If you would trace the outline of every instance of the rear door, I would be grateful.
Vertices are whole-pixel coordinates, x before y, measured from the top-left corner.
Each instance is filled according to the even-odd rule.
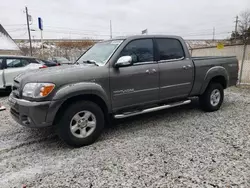
[[[120,53],[120,57],[128,55],[133,57],[133,65],[126,67],[115,68],[113,67],[110,68],[110,82],[112,105],[114,110],[118,110],[126,107],[130,107],[143,105],[152,103],[156,103],[159,99],[159,71],[157,62],[154,60],[154,56],[153,39],[136,39],[128,43]]]
[[[177,98],[187,97],[191,91],[193,83],[194,75],[194,66],[192,61],[190,58],[186,58],[181,42],[177,39],[171,38],[157,38],[155,40],[158,51],[157,56],[158,54],[158,59],[160,74],[160,100],[174,99]]]
[[[25,59],[19,58],[6,58],[6,69],[4,69],[4,72],[5,86],[12,86],[14,78],[21,73],[22,73],[29,70],[30,69],[28,65],[31,63]]]

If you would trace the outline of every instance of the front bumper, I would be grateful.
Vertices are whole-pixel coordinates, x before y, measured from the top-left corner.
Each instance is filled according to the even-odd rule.
[[[35,128],[51,126],[53,123],[53,121],[49,121],[47,117],[47,115],[50,111],[51,107],[51,101],[39,102],[33,102],[21,99],[18,99],[13,96],[13,94],[10,94],[8,102],[10,106],[10,111],[12,116],[15,121],[24,126],[31,127],[37,127]]]

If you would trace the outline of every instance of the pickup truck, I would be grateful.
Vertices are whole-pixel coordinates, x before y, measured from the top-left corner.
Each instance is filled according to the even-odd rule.
[[[29,127],[38,127],[55,126],[57,134],[68,144],[77,147],[88,145],[93,143],[100,135],[105,125],[109,123],[111,118],[123,118],[187,104],[191,102],[190,97],[199,97],[201,108],[208,112],[216,111],[220,108],[224,97],[224,89],[230,86],[236,85],[238,77],[238,60],[234,57],[198,57],[192,58],[184,40],[180,37],[176,36],[154,35],[143,35],[112,39],[97,43],[89,49],[71,66],[64,66],[48,69],[34,71],[17,76],[14,80],[13,90],[9,97],[10,111],[13,117],[19,124]]]

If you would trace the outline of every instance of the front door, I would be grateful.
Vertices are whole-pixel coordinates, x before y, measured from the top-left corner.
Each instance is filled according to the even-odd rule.
[[[153,44],[152,39],[140,39],[129,42],[121,52],[120,57],[128,55],[132,56],[133,61],[133,65],[126,67],[115,68],[111,67],[110,70],[110,82],[111,94],[112,106],[115,111],[126,107],[130,107],[144,105],[157,102],[159,99],[159,70],[157,62],[154,61]]]
[[[160,100],[165,100],[179,98],[184,98],[188,96],[191,91],[193,83],[194,77],[194,68],[193,63],[191,59],[185,57],[185,54],[182,45],[179,40],[170,38],[169,39],[165,38],[161,39],[155,39],[158,50],[160,75]]]

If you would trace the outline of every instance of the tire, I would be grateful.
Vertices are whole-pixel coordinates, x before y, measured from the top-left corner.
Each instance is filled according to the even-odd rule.
[[[105,121],[103,112],[101,108],[96,104],[90,101],[77,101],[69,106],[62,115],[56,126],[56,130],[59,137],[69,145],[75,147],[79,147],[89,145],[93,143],[97,140],[101,133],[104,127]]]
[[[211,112],[219,110],[221,106],[224,99],[224,90],[222,85],[218,83],[210,83],[205,92],[199,97],[200,105],[203,110],[207,112]]]

